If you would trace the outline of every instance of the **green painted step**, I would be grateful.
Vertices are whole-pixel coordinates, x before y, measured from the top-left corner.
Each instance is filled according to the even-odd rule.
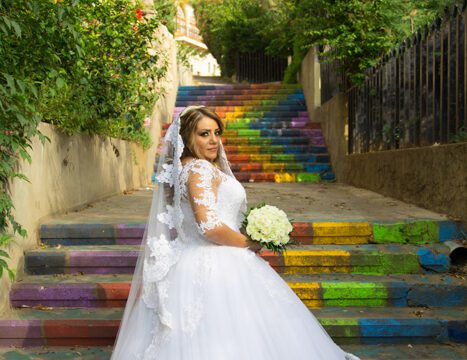
[[[310,275],[282,275],[283,278],[305,304],[311,308],[331,306],[361,306],[365,307],[374,306],[395,306],[399,307],[414,306],[445,306],[450,307],[467,305],[467,285],[464,280],[450,275],[399,275],[385,276],[341,274],[312,274]],[[131,274],[120,275],[49,275],[27,276],[13,286],[10,295],[11,304],[16,307],[44,305],[62,307],[121,307],[125,305],[131,282]]]
[[[409,274],[405,275],[389,275],[385,276],[371,275],[337,274],[312,274],[310,275],[282,275],[283,278],[305,304],[310,308],[359,306],[366,307],[380,306],[391,307],[444,306],[448,307],[467,306],[467,284],[464,279],[451,275],[440,275],[436,274],[424,275]]]
[[[464,309],[450,308],[400,308],[395,311],[393,307],[389,308],[330,308],[314,309],[312,312],[328,333],[339,344],[421,343],[435,343],[449,340],[466,341],[466,314]],[[52,310],[23,309],[15,312],[15,316],[11,316],[0,320],[0,346],[19,344],[26,346],[36,346],[40,342],[44,345],[75,345],[82,346],[111,345],[117,332],[123,309],[65,309],[56,308]]]
[[[66,360],[70,359],[77,360],[109,360],[111,355],[112,349],[111,345],[106,347],[45,347],[24,349],[16,348],[0,348],[0,359],[7,360]]]
[[[305,145],[312,144],[313,140],[308,137],[300,137],[276,137],[275,138],[269,137],[234,137],[226,138],[223,142],[225,146],[238,145],[242,146],[249,145],[267,145],[276,144],[284,146],[293,145]]]
[[[406,344],[396,345],[342,345],[344,350],[357,356],[362,360],[405,360],[412,359],[435,360],[454,360],[467,359],[467,348],[464,344],[449,343],[444,344],[428,345],[427,344],[419,345]],[[7,360],[64,360],[68,359],[81,360],[109,360],[111,355],[112,347],[56,347],[52,348],[38,348],[22,349],[0,348],[0,359]]]
[[[363,244],[359,245],[313,245],[289,246],[289,250],[280,255],[263,249],[259,255],[265,259],[280,273],[289,274],[328,273],[334,272],[341,273],[366,274],[370,275],[422,273],[427,271],[444,273],[449,270],[449,248],[442,244],[432,244],[423,246],[390,244]],[[132,273],[138,256],[139,246],[133,245],[106,245],[102,246],[89,246],[55,247],[29,251],[25,254],[25,266],[27,271],[32,274],[73,273],[81,272],[90,274],[95,273],[107,274],[112,273]]]
[[[462,344],[449,342],[442,344],[430,345],[426,344],[420,345],[415,344],[373,345],[348,345],[342,346],[346,351],[360,357],[361,360],[408,360],[412,359],[425,360],[456,360],[467,359],[467,347]]]

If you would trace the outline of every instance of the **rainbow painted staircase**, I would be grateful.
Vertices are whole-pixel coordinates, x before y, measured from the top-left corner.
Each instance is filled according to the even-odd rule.
[[[458,237],[462,230],[458,222],[420,219],[395,224],[362,221],[358,222],[316,222],[308,220],[294,223],[293,237],[296,243],[284,256],[264,251],[260,253],[278,272],[316,316],[337,343],[347,346],[364,359],[410,359],[404,355],[408,345],[425,344],[433,349],[424,359],[461,359],[465,353],[439,347],[444,342],[467,343],[467,289],[464,277],[450,274],[449,249],[442,242]],[[88,223],[67,223],[50,221],[41,225],[40,234],[44,247],[25,253],[25,267],[28,275],[13,286],[10,296],[12,306],[17,308],[16,313],[0,320],[0,347],[17,346],[18,350],[1,350],[0,355],[7,359],[108,359],[126,300],[144,226],[140,223],[93,223],[91,219]],[[255,130],[255,126],[285,131],[293,129],[293,121],[287,115],[272,117],[270,107],[294,106],[283,112],[300,119],[297,135],[285,132],[283,139],[304,138],[307,133],[311,139],[318,139],[305,144],[281,146],[280,155],[304,155],[315,161],[304,161],[300,158],[279,161],[270,145],[229,145],[230,138],[248,142],[281,138],[278,133],[254,133],[262,136],[242,136],[241,132],[225,134],[228,150],[240,156],[230,158],[236,167],[236,175],[244,181],[314,181],[330,176],[329,167],[324,171],[301,171],[308,168],[286,168],[285,164],[328,164],[320,132],[308,130],[300,89],[275,86],[230,87],[224,89],[182,88],[177,103],[180,108],[193,102],[208,101],[211,106],[215,105],[227,122],[229,131]],[[276,94],[275,101],[291,101],[290,105],[254,105]],[[392,357],[384,357],[378,344],[391,344]],[[225,107],[242,105],[256,108],[240,110]],[[284,172],[273,172],[269,164],[282,164],[277,169]],[[220,91],[221,99],[209,93],[203,96],[208,91]],[[238,91],[244,96],[252,99],[235,98]],[[271,191],[278,185],[270,183]],[[126,201],[137,201],[131,197]]]
[[[309,123],[303,92],[297,85],[259,84],[257,85],[185,86],[179,88],[174,115],[175,119],[185,107],[191,105],[205,105],[214,110],[224,121],[226,125],[223,141],[233,171],[238,180],[244,182],[304,182],[331,181],[336,178],[330,167],[330,161],[319,124]]]

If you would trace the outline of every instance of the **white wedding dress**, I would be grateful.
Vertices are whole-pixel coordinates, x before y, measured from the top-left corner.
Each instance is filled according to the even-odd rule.
[[[246,202],[246,195],[243,186],[234,178],[225,174],[206,161],[197,159],[186,164],[182,171],[181,207],[184,215],[183,222],[186,238],[182,240],[183,245],[179,260],[170,270],[167,276],[167,310],[171,317],[172,328],[162,336],[158,333],[159,329],[148,328],[148,312],[143,310],[144,302],[140,300],[129,320],[127,335],[120,347],[126,350],[121,359],[193,360],[359,360],[356,356],[345,352],[335,344],[318,321],[285,282],[268,263],[249,249],[218,245],[208,241],[202,234],[207,229],[211,229],[222,222],[237,231],[240,227]],[[217,178],[217,188],[212,186]]]

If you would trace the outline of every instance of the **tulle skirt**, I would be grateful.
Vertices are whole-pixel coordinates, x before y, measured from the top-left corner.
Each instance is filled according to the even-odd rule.
[[[248,249],[214,245],[212,246],[192,246],[185,249],[178,263],[169,271],[168,309],[172,317],[172,328],[157,349],[146,350],[158,331],[150,328],[153,321],[141,300],[130,319],[130,338],[122,339],[126,344],[122,347],[126,353],[121,355],[121,359],[195,360],[359,360],[356,356],[346,353],[336,345],[321,325],[282,278],[270,267],[268,263]]]

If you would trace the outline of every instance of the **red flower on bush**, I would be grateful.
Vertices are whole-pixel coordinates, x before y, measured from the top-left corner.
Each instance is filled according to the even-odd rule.
[[[143,12],[141,8],[137,8],[135,11],[137,19],[137,20],[141,20],[143,17]]]

